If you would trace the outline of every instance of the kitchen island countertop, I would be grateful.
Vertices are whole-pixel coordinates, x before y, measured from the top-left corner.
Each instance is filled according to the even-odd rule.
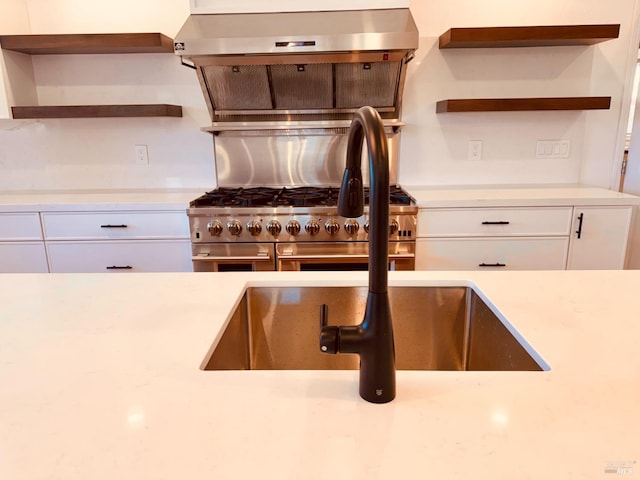
[[[67,480],[136,479],[370,479],[374,478],[495,479],[618,479],[613,470],[640,476],[640,356],[637,349],[640,342],[640,271],[558,271],[550,272],[390,272],[391,285],[438,284],[475,285],[517,329],[552,368],[543,372],[512,372],[398,371],[396,400],[380,406],[359,399],[357,371],[203,371],[198,368],[247,285],[366,285],[366,272],[317,273],[140,274],[0,275],[0,478],[10,480],[63,479]]]

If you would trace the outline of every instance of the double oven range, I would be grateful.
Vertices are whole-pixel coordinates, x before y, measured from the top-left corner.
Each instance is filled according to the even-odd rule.
[[[361,218],[349,219],[337,215],[338,187],[303,186],[275,188],[271,187],[221,188],[211,191],[192,201],[188,210],[191,234],[194,271],[255,271],[366,270],[368,262],[368,206]],[[409,195],[398,186],[391,186],[390,192],[389,241],[389,268],[393,270],[413,270],[414,266],[417,208]],[[369,198],[365,189],[365,204]]]

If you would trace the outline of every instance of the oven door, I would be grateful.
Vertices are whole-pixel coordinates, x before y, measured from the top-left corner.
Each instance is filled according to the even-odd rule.
[[[192,254],[193,268],[195,272],[251,271],[271,271],[275,270],[275,262],[274,247],[272,243],[240,243],[228,244],[195,244],[192,248]]]
[[[276,245],[276,251],[277,269],[284,271],[311,271],[315,270],[332,271],[368,270],[369,248],[368,242],[304,243],[284,243]],[[389,270],[415,270],[415,242],[389,242]]]

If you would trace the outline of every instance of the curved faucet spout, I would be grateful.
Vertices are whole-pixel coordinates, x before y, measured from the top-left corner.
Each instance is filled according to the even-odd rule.
[[[349,130],[345,173],[343,178],[338,205],[338,213],[343,216],[354,218],[362,214],[363,203],[361,165],[363,141],[367,141],[370,179],[369,226],[369,291],[376,293],[385,293],[387,289],[389,196],[389,167],[388,144],[382,121],[377,111],[371,107],[363,107],[358,110],[353,119]],[[354,209],[356,201],[360,203],[358,210]],[[355,199],[357,188],[359,192],[359,199]]]
[[[395,399],[395,355],[392,322],[387,291],[388,276],[389,196],[389,165],[387,140],[382,121],[376,110],[371,107],[361,107],[354,116],[349,130],[346,163],[338,204],[338,214],[348,217],[357,217],[363,214],[364,200],[361,167],[363,141],[367,141],[370,179],[369,212],[369,289],[364,319],[358,326],[327,326],[327,308],[322,308],[321,319],[320,346],[322,351],[329,353],[355,353],[360,355],[360,394],[363,399],[376,403],[385,403]]]

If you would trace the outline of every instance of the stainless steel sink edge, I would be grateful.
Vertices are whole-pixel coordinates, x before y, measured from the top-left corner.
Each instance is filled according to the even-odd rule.
[[[467,282],[467,286],[473,290],[475,294],[481,298],[503,325],[513,336],[540,367],[544,371],[550,371],[551,367],[507,318],[491,299],[472,281]]]
[[[199,367],[200,370],[206,371],[206,367],[230,324],[235,314],[243,301],[248,289],[254,286],[248,281],[244,286],[235,300],[225,319],[217,333],[214,339],[202,361]]]

